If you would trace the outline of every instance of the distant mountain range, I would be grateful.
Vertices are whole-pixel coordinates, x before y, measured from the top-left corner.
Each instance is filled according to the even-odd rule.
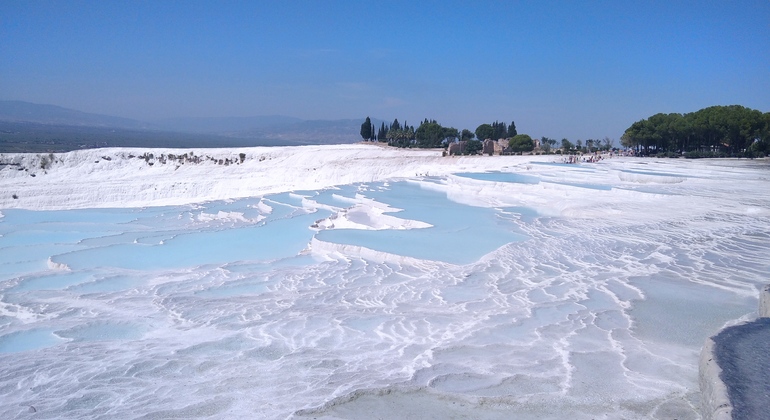
[[[52,105],[37,104],[20,101],[0,101],[0,152],[56,152],[95,147],[234,147],[354,143],[360,141],[360,127],[365,118],[332,120],[304,120],[292,117],[275,115],[269,116],[214,118],[182,118],[166,119],[149,122],[105,115],[88,113]]]
[[[287,125],[304,121],[300,119],[286,116],[273,115],[271,116],[237,117],[205,118],[175,118],[159,120],[152,122],[159,127],[173,131],[204,133],[239,133],[266,127]]]
[[[31,103],[20,101],[0,101],[0,121],[24,122],[46,124],[103,127],[141,129],[150,128],[150,124],[130,119],[104,115],[88,113],[52,105]]]

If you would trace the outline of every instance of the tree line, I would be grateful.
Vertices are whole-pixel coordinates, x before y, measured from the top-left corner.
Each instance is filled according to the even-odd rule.
[[[648,118],[635,122],[626,130],[621,138],[621,146],[634,149],[641,155],[653,155],[697,157],[761,157],[770,154],[770,114],[737,105],[730,106],[712,106],[695,112],[682,114],[676,113],[665,114],[660,112]]]
[[[633,123],[623,134],[620,142],[623,147],[633,149],[640,155],[703,157],[760,157],[770,155],[770,114],[737,105],[708,107],[692,113],[660,113]],[[509,124],[497,121],[479,125],[474,132],[467,129],[459,130],[453,127],[443,127],[435,120],[425,118],[417,128],[406,123],[402,124],[396,119],[389,125],[383,123],[377,130],[368,116],[361,126],[361,135],[364,140],[383,142],[396,147],[439,148],[459,140],[467,142],[465,150],[472,155],[482,150],[482,141],[488,139],[507,139],[509,148],[514,152],[533,151],[536,142],[525,134],[518,134],[514,120]],[[559,153],[592,152],[612,149],[613,143],[610,138],[579,140],[574,143],[565,138],[560,142],[543,136],[539,141],[539,151],[543,153]]]
[[[416,129],[405,122],[403,126],[396,118],[389,126],[382,122],[378,130],[373,124],[370,118],[366,116],[366,120],[362,123],[360,134],[365,141],[372,141],[385,142],[391,146],[400,147],[434,148],[445,147],[449,143],[457,141],[468,141],[467,149],[472,153],[482,150],[481,140],[490,139],[511,139],[518,135],[514,120],[509,124],[496,121],[490,124],[480,124],[474,132],[467,129],[459,130],[453,127],[444,127],[434,119],[424,119]],[[529,138],[532,145],[532,149],[535,145]]]
[[[482,141],[488,139],[496,140],[507,139],[508,153],[516,153],[529,152],[535,149],[536,141],[526,134],[519,134],[514,121],[509,124],[497,121],[480,125],[473,131],[466,129],[460,131],[453,127],[443,127],[434,119],[424,119],[416,129],[405,122],[402,126],[396,118],[389,126],[383,122],[378,130],[367,116],[361,127],[360,134],[364,140],[383,142],[396,147],[408,147],[431,148],[447,147],[448,144],[457,141],[465,141],[465,154],[476,154],[481,152],[483,148]],[[592,152],[611,149],[613,142],[607,137],[601,140],[597,139],[578,140],[575,144],[565,138],[560,141],[543,136],[539,141],[539,153],[567,153]]]

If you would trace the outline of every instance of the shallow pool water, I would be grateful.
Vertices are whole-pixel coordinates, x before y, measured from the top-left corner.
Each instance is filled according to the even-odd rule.
[[[424,229],[396,230],[372,230],[338,229],[319,232],[317,238],[324,241],[365,247],[373,250],[420,259],[433,260],[457,264],[467,264],[475,261],[505,244],[525,239],[525,235],[518,231],[516,225],[500,217],[499,210],[464,205],[448,200],[444,194],[423,188],[418,185],[409,183],[393,183],[389,187],[367,192],[366,196],[400,210],[392,215],[401,218],[422,221],[432,226]]]
[[[0,232],[0,418],[372,418],[565,418],[698,419],[697,359],[704,339],[728,322],[755,314],[757,292],[767,281],[770,228],[770,201],[764,170],[734,162],[730,172],[718,171],[708,162],[649,161],[643,173],[628,173],[630,162],[608,160],[581,170],[580,165],[522,164],[505,173],[467,174],[342,186],[318,191],[296,191],[258,197],[157,208],[53,211],[2,210]],[[685,179],[669,176],[684,171],[693,174]]]
[[[56,335],[55,335],[52,329],[40,328],[21,331],[0,335],[0,353],[16,353],[40,349],[53,346],[64,343],[68,341]]]
[[[480,180],[498,182],[509,182],[527,184],[536,184],[540,182],[540,178],[533,176],[525,175],[517,173],[501,172],[486,172],[482,173],[459,173],[457,176]]]

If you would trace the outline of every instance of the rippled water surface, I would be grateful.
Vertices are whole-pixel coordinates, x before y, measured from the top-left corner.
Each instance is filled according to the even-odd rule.
[[[530,165],[507,172],[344,186],[332,190],[290,192],[263,197],[178,207],[52,211],[2,210],[0,221],[0,418],[407,418],[698,418],[697,357],[704,339],[729,321],[755,314],[757,291],[767,280],[770,239],[770,173],[764,165],[745,162],[719,163],[651,160],[642,170],[627,161],[590,165]]]

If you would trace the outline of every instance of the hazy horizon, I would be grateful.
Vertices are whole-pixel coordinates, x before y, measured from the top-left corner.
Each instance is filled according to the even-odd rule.
[[[416,126],[423,118],[437,119],[442,125],[473,130],[481,123],[514,120],[520,133],[557,138],[618,138],[631,123],[659,112],[693,112],[709,106],[736,104],[770,112],[770,2],[712,3],[619,2],[582,4],[567,2],[540,2],[533,4],[434,2],[421,3],[395,2],[222,4],[213,2],[163,3],[8,1],[0,5],[0,55],[11,58],[0,62],[0,99],[55,105],[86,112],[147,121],[186,117],[211,118],[279,115],[308,120],[332,120],[370,117],[390,121],[396,118]]]

